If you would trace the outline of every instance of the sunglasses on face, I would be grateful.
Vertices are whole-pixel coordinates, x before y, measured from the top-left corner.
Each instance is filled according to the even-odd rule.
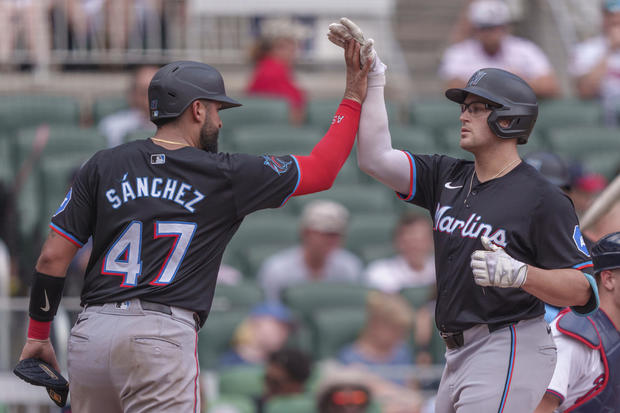
[[[497,107],[488,103],[476,101],[475,102],[465,103],[460,104],[460,110],[462,114],[466,111],[473,116],[479,116]]]

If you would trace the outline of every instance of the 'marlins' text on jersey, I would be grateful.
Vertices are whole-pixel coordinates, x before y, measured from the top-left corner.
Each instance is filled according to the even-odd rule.
[[[148,197],[168,200],[176,203],[193,213],[195,212],[195,205],[206,197],[190,185],[184,182],[169,178],[165,179],[158,177],[137,177],[134,182],[128,179],[126,173],[120,183],[120,187],[106,189],[105,194],[107,199],[110,203],[112,208],[116,209],[128,202],[140,198]]]
[[[466,221],[460,220],[455,217],[448,215],[444,216],[448,210],[452,209],[452,206],[442,206],[438,202],[435,214],[435,225],[434,230],[446,233],[451,234],[460,229],[459,233],[463,238],[467,237],[475,239],[482,235],[487,237],[495,244],[505,248],[507,244],[506,237],[506,232],[503,228],[494,231],[492,226],[480,221],[482,217],[474,213],[470,215]]]

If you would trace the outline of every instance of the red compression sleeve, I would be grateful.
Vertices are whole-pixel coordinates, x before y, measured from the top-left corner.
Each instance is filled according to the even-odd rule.
[[[361,104],[353,100],[343,99],[332,121],[330,128],[323,138],[316,144],[309,156],[295,156],[298,162],[300,175],[299,184],[292,196],[297,196],[322,191],[330,188],[343,165],[351,152],[358,129],[361,110]]]

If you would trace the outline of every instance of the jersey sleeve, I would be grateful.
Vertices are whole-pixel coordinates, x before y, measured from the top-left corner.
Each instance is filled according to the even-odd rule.
[[[95,190],[97,188],[96,165],[95,157],[93,157],[78,171],[77,175],[63,201],[51,219],[50,228],[57,233],[80,248],[85,244],[92,233],[96,213]]]
[[[260,209],[280,207],[286,203],[299,184],[299,168],[296,158],[291,155],[281,156],[267,155],[257,156],[241,154],[231,154],[224,157],[220,162],[220,168],[227,176],[231,183],[233,195],[238,217],[242,217],[252,212]]]

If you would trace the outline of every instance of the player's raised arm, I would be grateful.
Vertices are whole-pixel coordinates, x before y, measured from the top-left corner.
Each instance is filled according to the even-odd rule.
[[[294,196],[317,192],[330,188],[342,166],[349,155],[353,145],[359,124],[361,105],[366,96],[367,79],[369,68],[367,64],[363,69],[360,60],[360,44],[353,40],[349,40],[343,44],[345,50],[346,74],[346,87],[343,100],[333,118],[331,126],[327,133],[315,146],[309,156],[294,156],[298,164],[299,170],[299,183],[293,195]]]
[[[362,45],[362,57],[372,59],[371,68],[368,78],[368,92],[362,108],[358,136],[358,149],[357,154],[359,167],[366,173],[398,192],[403,193],[409,193],[411,188],[411,174],[413,166],[404,152],[392,148],[384,97],[385,75],[386,66],[379,59],[374,49],[374,43],[372,39],[365,39],[360,28],[348,19],[342,18],[339,23],[334,23],[330,25],[328,37],[334,44],[341,46],[349,39],[354,39]]]

